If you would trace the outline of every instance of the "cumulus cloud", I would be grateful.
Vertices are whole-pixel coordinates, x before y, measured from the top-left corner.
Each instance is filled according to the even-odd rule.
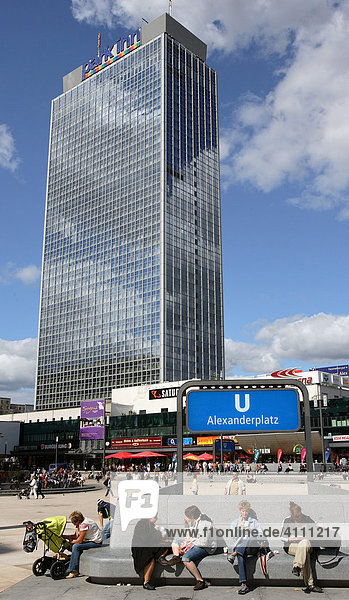
[[[349,353],[349,316],[335,315],[320,313],[309,317],[298,315],[263,324],[254,336],[254,343],[245,343],[229,339],[225,339],[226,365],[226,375],[233,374],[236,369],[242,369],[248,374],[254,374],[269,373],[284,366],[295,366],[301,362],[306,362],[310,365],[347,362]]]
[[[26,388],[33,388],[35,381],[36,355],[37,347],[37,340],[32,338],[12,341],[0,339],[0,395],[6,397],[13,392],[19,392]]]
[[[39,278],[41,273],[39,268],[35,265],[28,265],[28,266],[18,270],[15,274],[15,278],[19,279],[20,280],[25,284],[29,284],[29,285],[37,282]]]
[[[292,43],[292,51],[276,86],[263,96],[247,96],[239,105],[234,114],[231,128],[223,132],[223,174],[226,186],[236,182],[246,182],[267,193],[283,184],[296,183],[299,189],[299,194],[288,199],[290,203],[299,207],[317,210],[337,209],[340,220],[349,218],[349,175],[345,160],[349,150],[349,129],[346,116],[349,110],[349,67],[344,58],[349,50],[349,42],[347,34],[349,23],[349,3],[345,1],[332,10],[329,19],[315,24],[306,23],[295,29],[295,37]]]
[[[221,130],[222,180],[225,188],[237,182],[247,183],[266,193],[288,183],[297,184],[298,192],[287,200],[297,207],[318,210],[336,209],[340,219],[349,219],[349,172],[346,165],[349,148],[349,127],[346,122],[349,111],[349,64],[347,60],[349,45],[349,1],[313,0],[234,0],[233,4],[224,0],[176,0],[173,7],[173,15],[208,44],[209,52],[231,53],[237,56],[242,49],[253,47],[254,53],[266,59],[272,54],[279,57],[277,84],[263,95],[251,97],[247,89],[244,97],[236,99],[237,109],[233,112],[231,127]],[[150,20],[168,10],[168,0],[132,0],[72,0],[72,13],[77,20],[97,25],[135,27],[142,25],[141,17]]]
[[[9,128],[6,124],[0,124],[0,166],[13,172],[17,169],[19,163],[19,159],[16,151],[14,139],[11,132]]]
[[[29,265],[22,268],[18,268],[13,262],[9,262],[0,270],[0,283],[4,284],[8,284],[12,281],[16,279],[20,280],[23,284],[28,285],[34,284],[39,280],[41,272],[39,268],[35,265]]]
[[[252,41],[259,43],[265,52],[283,53],[287,47],[292,35],[292,30],[305,24],[324,22],[331,15],[328,0],[293,0],[292,3],[278,0],[234,0],[234,5],[224,0],[192,0],[188,4],[187,0],[174,0],[172,16],[207,43],[210,50],[219,50],[226,53],[235,51],[240,48],[248,47]],[[141,19],[151,20],[168,11],[168,0],[153,0],[146,2],[141,0],[73,0],[71,3],[73,16],[80,22],[84,21],[96,25],[105,25],[111,28],[120,24],[126,27],[136,27],[144,24]]]

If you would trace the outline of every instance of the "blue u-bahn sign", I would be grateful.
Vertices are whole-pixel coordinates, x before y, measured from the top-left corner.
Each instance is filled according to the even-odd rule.
[[[299,397],[297,390],[281,388],[277,389],[245,389],[237,388],[228,390],[213,390],[191,391],[187,394],[187,426],[190,431],[195,432],[228,433],[234,432],[247,433],[278,432],[297,431],[300,427],[300,420]]]

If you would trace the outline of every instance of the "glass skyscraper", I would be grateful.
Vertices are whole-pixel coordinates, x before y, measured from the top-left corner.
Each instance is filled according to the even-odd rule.
[[[61,408],[79,405],[82,400],[110,397],[112,388],[200,378],[220,378],[224,364],[221,234],[217,94],[217,75],[205,62],[207,46],[166,13],[100,54],[64,78],[64,93],[52,101],[42,276],[36,392],[36,409]]]

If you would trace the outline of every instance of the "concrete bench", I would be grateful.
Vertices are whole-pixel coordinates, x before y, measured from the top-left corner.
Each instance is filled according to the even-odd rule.
[[[80,571],[83,575],[88,576],[90,581],[95,583],[114,584],[121,582],[128,583],[142,583],[134,569],[133,562],[130,551],[125,549],[124,555],[107,546],[103,546],[100,548],[86,551],[82,555],[80,561]],[[247,565],[248,579],[256,585],[302,585],[302,580],[292,575],[292,557],[288,556],[281,547],[278,553],[268,563],[268,578],[264,576],[261,570],[259,560],[253,557],[248,558]],[[337,557],[330,550],[319,555],[319,561],[332,561],[322,567],[316,562],[314,566],[317,580],[322,586],[349,586],[349,549],[343,549],[347,552],[340,551]],[[238,571],[237,564],[231,565],[223,555],[207,556],[198,566],[203,577],[216,585],[238,585]],[[193,585],[193,579],[182,563],[172,567],[164,567],[156,563],[153,578],[155,582],[167,585]]]
[[[81,555],[80,572],[96,583],[114,584],[119,582],[136,583],[141,582],[134,569],[130,548],[134,526],[130,524],[125,532],[121,531],[120,516],[116,509],[114,525],[109,545],[104,545],[100,548],[86,551]],[[288,513],[288,506],[290,498],[302,507],[304,514],[311,516],[316,523],[336,523],[344,525],[349,522],[349,505],[348,496],[337,494],[335,498],[331,495],[279,497],[242,497],[251,503],[251,507],[256,513],[262,528],[269,524],[281,524]],[[158,524],[165,525],[182,524],[185,507],[194,504],[213,519],[215,527],[224,530],[239,514],[238,505],[242,498],[238,496],[217,497],[213,496],[159,496]],[[292,566],[293,558],[285,553],[281,541],[269,538],[270,547],[276,554],[268,563],[269,573],[267,579],[262,572],[259,559],[252,557],[248,558],[247,569],[249,580],[257,585],[302,585],[302,580],[292,575]],[[319,562],[312,560],[317,582],[324,586],[349,586],[349,545],[346,540],[342,540],[339,553],[335,548],[320,549]],[[204,578],[210,580],[213,584],[238,585],[238,573],[237,562],[233,567],[222,554],[205,557],[200,563],[199,568]],[[155,583],[193,585],[193,579],[182,563],[172,567],[164,567],[157,563],[153,578]],[[223,537],[219,545],[232,547],[233,541]]]

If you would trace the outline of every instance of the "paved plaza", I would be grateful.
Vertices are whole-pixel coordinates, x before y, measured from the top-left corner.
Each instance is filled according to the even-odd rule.
[[[143,590],[142,586],[117,586],[97,585],[88,583],[84,577],[80,577],[73,580],[64,580],[54,581],[49,577],[42,577],[36,578],[32,576],[1,593],[1,600],[28,600],[28,598],[35,598],[35,600],[45,600],[53,594],[57,597],[62,597],[66,600],[82,599],[87,600],[95,600],[97,594],[105,600],[164,600],[228,600],[241,598],[237,593],[237,587],[219,586],[213,586],[201,591],[195,591],[189,586],[171,586],[159,587],[154,591]],[[349,590],[336,588],[325,589],[323,594],[304,594],[301,588],[281,587],[259,587],[245,596],[247,600],[299,600],[317,597],[327,600],[349,600]]]
[[[99,497],[104,497],[105,487],[101,485],[96,489],[79,493],[47,494],[44,499],[19,499],[15,496],[0,496],[0,590],[2,599],[14,599],[19,600],[30,597],[46,599],[52,592],[67,599],[75,597],[87,599],[96,595],[96,589],[103,594],[103,599],[113,598],[115,600],[134,600],[146,598],[149,594],[153,599],[188,600],[193,598],[212,599],[238,598],[236,586],[213,586],[202,591],[194,592],[191,586],[172,586],[160,587],[152,592],[147,592],[140,586],[128,586],[124,585],[112,586],[91,584],[82,576],[76,579],[53,581],[49,576],[33,577],[31,569],[34,560],[42,555],[43,545],[39,541],[39,549],[29,555],[23,551],[22,546],[24,533],[23,520],[30,520],[37,522],[50,516],[61,515],[69,516],[72,510],[81,510],[85,516],[97,520],[96,504]],[[269,600],[280,599],[291,600],[305,596],[297,580],[294,587],[257,587],[246,596],[251,600]],[[270,484],[267,477],[247,489],[247,496],[275,494],[275,484]],[[199,494],[223,494],[225,482],[217,477],[213,483],[203,480],[199,484]],[[349,600],[349,589],[326,588],[322,597],[328,600]],[[306,493],[304,483],[295,480],[293,492]],[[286,490],[280,479],[278,487],[280,494]],[[72,524],[67,524],[67,532],[73,531]],[[341,484],[342,489],[348,490],[348,483]],[[187,493],[190,495],[190,485]]]

